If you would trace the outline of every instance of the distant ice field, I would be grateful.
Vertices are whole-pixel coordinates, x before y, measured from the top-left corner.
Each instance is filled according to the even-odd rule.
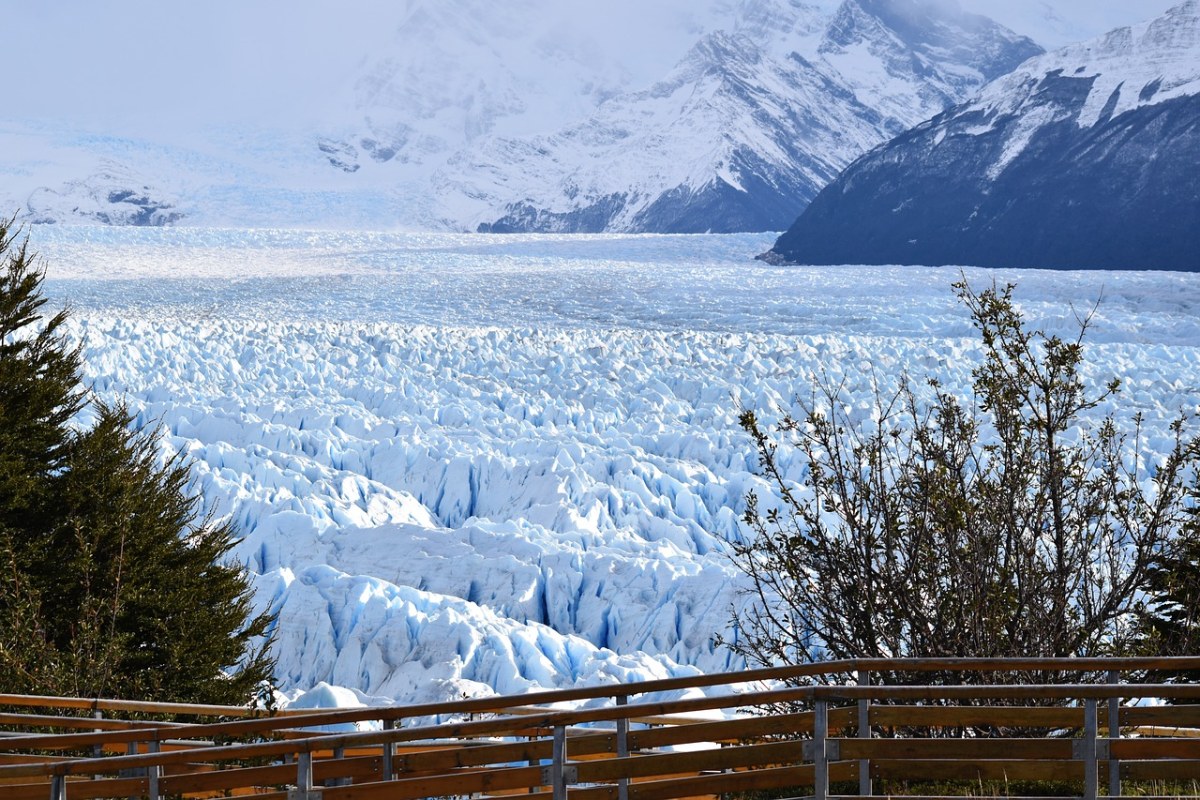
[[[753,261],[773,236],[526,236],[38,227],[30,243],[44,257],[50,298],[73,308],[72,332],[83,342],[88,382],[103,399],[125,398],[142,423],[159,427],[169,450],[187,453],[207,508],[235,517],[245,537],[235,554],[255,575],[258,603],[280,611],[276,642],[280,689],[304,704],[407,702],[737,668],[711,638],[726,631],[739,580],[724,554],[724,538],[742,535],[738,521],[747,490],[763,489],[748,442],[735,426],[740,407],[758,408],[768,419],[792,408],[820,371],[845,379],[863,415],[872,382],[893,383],[904,370],[966,388],[977,352],[968,318],[952,296],[958,269],[899,267],[781,268]],[[1089,346],[1089,378],[1122,377],[1127,388],[1107,409],[1147,415],[1150,453],[1166,448],[1165,421],[1200,398],[1200,274],[966,270],[974,286],[1015,280],[1019,304],[1036,327],[1064,332],[1100,298]],[[793,479],[803,477],[784,452]]]

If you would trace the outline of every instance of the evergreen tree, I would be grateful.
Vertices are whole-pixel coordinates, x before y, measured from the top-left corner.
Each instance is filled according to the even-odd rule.
[[[1193,656],[1200,653],[1200,510],[1193,506],[1189,523],[1183,534],[1175,539],[1154,565],[1150,572],[1148,592],[1150,599],[1142,616],[1143,650],[1149,655],[1181,655]],[[1200,681],[1200,672],[1192,672],[1179,676],[1153,673],[1149,679],[1157,681],[1183,679],[1193,682]],[[1193,489],[1194,496],[1200,487]]]
[[[61,330],[67,318],[64,310],[42,322],[41,310],[47,301],[39,293],[42,275],[34,268],[26,240],[18,243],[10,222],[0,221],[0,258],[5,259],[0,275],[0,454],[0,529],[17,531],[26,526],[44,524],[48,498],[42,491],[46,479],[60,469],[66,454],[70,420],[83,407],[84,399],[79,384],[80,355],[78,350],[68,346]]]
[[[188,468],[179,458],[162,461],[154,435],[132,429],[133,420],[123,407],[95,404],[95,423],[85,430],[72,429],[71,420],[86,404],[79,386],[80,351],[69,347],[61,331],[65,314],[42,319],[41,274],[33,268],[25,245],[16,246],[8,228],[0,229],[0,332],[0,556],[7,571],[0,583],[0,691],[8,691],[209,703],[244,703],[274,669],[264,641],[272,620],[268,614],[252,615],[249,578],[227,558],[236,540],[232,526],[200,517],[197,499],[188,495]]]

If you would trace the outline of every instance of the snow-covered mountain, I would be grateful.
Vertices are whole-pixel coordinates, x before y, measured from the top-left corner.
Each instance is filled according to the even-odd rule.
[[[982,17],[964,13],[950,0],[676,0],[652,4],[621,0],[599,6],[534,0],[497,4],[474,0],[410,0],[364,9],[353,3],[330,27],[364,29],[360,63],[341,78],[319,74],[306,100],[301,86],[280,88],[300,111],[247,121],[223,119],[211,98],[206,116],[173,126],[154,117],[153,106],[118,122],[68,124],[36,118],[0,120],[0,201],[24,208],[29,218],[43,221],[256,226],[679,231],[780,229],[844,165],[871,146],[947,107],[1039,50],[1034,43]],[[241,109],[272,93],[263,89],[229,101]],[[180,74],[180,86],[203,86],[197,75]]]
[[[730,28],[706,34],[665,78],[646,89],[609,98],[592,115],[553,134],[531,137],[486,137],[455,155],[436,178],[442,218],[491,231],[634,231],[679,232],[777,230],[787,225],[818,191],[857,155],[967,96],[985,82],[1041,51],[1034,43],[982,17],[964,13],[940,0],[844,0],[832,13],[794,0],[750,0],[741,4]]]
[[[1039,57],[986,87],[976,99],[915,128],[862,158],[825,189],[767,254],[770,259],[802,263],[886,263],[1079,268],[1200,270],[1200,83],[1200,1],[1188,0],[1153,20]]]

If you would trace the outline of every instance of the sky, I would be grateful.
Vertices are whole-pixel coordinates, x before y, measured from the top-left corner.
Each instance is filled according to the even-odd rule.
[[[344,95],[364,60],[403,46],[394,32],[423,0],[178,0],[151,4],[140,0],[1,0],[7,37],[0,59],[6,79],[8,117],[119,121],[136,126],[142,118],[170,119],[187,128],[215,120],[235,120],[258,124],[316,124],[339,95]],[[960,0],[966,9],[987,15],[1051,47],[1154,16],[1178,0]],[[526,0],[526,4],[544,2],[568,25],[574,20],[614,54],[624,48],[632,70],[660,70],[665,53],[654,53],[655,26],[684,19],[696,0],[609,0]],[[730,8],[736,0],[710,0],[715,7]],[[637,25],[636,14],[651,17],[646,24]],[[834,5],[838,0],[814,0],[821,5]],[[686,32],[680,28],[669,44]]]

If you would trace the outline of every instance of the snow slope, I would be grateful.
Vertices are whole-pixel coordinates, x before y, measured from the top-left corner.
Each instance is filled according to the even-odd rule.
[[[292,695],[316,688],[309,702],[400,702],[647,678],[737,667],[710,639],[726,629],[739,579],[722,553],[749,489],[763,490],[749,445],[734,424],[743,405],[770,416],[790,407],[818,370],[844,376],[853,391],[906,371],[938,374],[946,387],[966,383],[975,351],[967,321],[949,293],[957,269],[775,268],[750,260],[770,242],[765,236],[489,236],[42,227],[32,243],[46,258],[51,298],[73,307],[72,331],[83,343],[88,380],[101,397],[127,396],[133,410],[195,464],[195,485],[213,511],[234,516],[246,536],[236,554],[255,574],[258,603],[281,611],[277,643],[281,687]],[[972,281],[1018,279],[1023,307],[1035,323],[1053,331],[1069,328],[1073,312],[1103,294],[1087,373],[1097,382],[1115,374],[1127,382],[1118,413],[1146,413],[1150,448],[1162,450],[1165,420],[1200,397],[1200,276],[1162,273],[991,273],[971,270]]]

